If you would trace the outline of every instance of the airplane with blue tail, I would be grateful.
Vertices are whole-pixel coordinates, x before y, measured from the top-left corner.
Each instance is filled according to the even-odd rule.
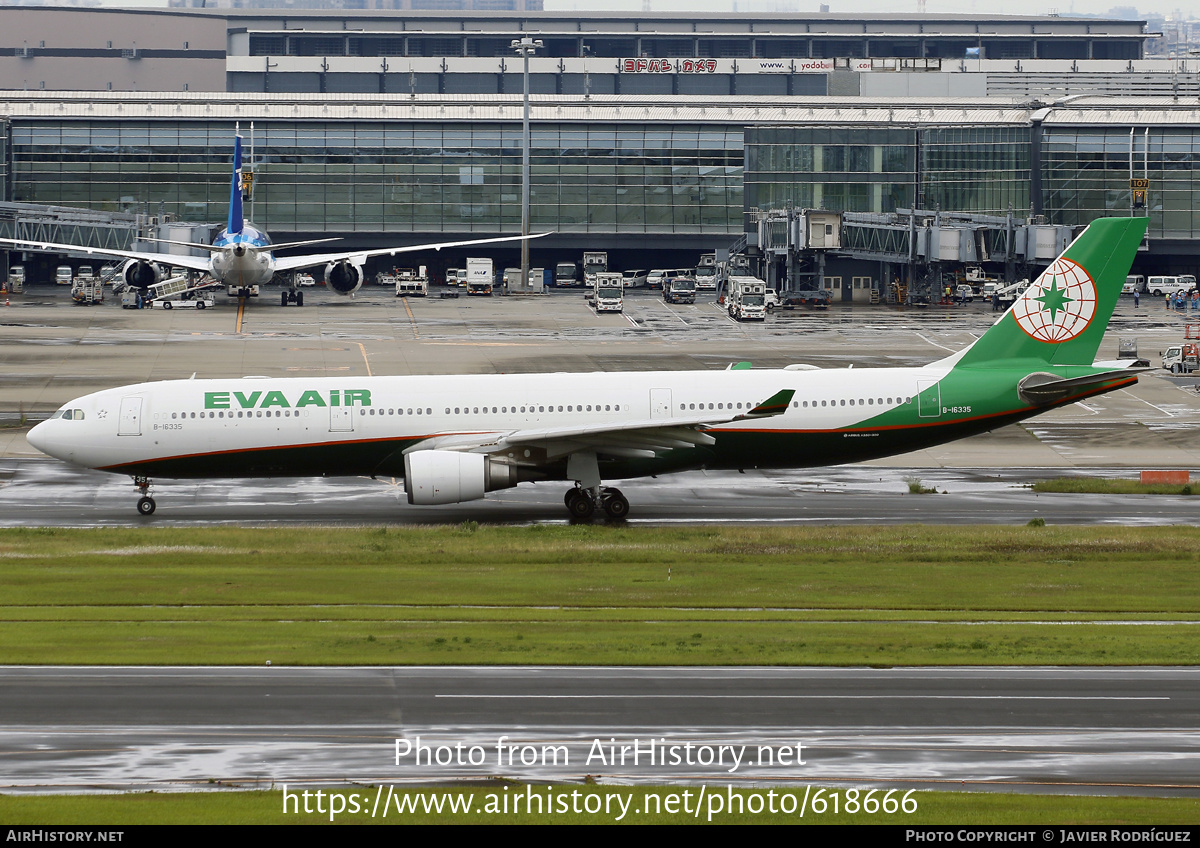
[[[324,265],[324,278],[329,290],[341,295],[353,295],[365,281],[364,265],[369,258],[411,252],[519,241],[547,235],[511,236],[412,245],[373,249],[278,257],[277,251],[340,240],[328,238],[273,244],[267,234],[246,221],[243,210],[244,185],[242,163],[242,137],[235,134],[234,152],[227,223],[211,244],[155,239],[151,240],[208,252],[208,256],[100,248],[40,241],[0,238],[0,244],[9,244],[25,250],[60,251],[126,259],[120,275],[129,287],[143,291],[166,279],[169,267],[180,267],[208,275],[214,283],[226,286],[231,295],[246,296],[279,275]],[[290,300],[302,306],[302,293],[284,291],[284,305]]]

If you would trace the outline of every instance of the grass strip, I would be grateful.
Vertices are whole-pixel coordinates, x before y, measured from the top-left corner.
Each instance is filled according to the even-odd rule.
[[[826,787],[822,796],[828,804],[824,813],[781,812],[783,793],[793,796],[798,809],[805,791],[805,786],[753,787],[708,786],[699,817],[683,810],[685,803],[694,811],[699,787],[620,787],[506,784],[483,786],[398,788],[388,817],[366,811],[329,816],[329,793],[356,794],[364,810],[376,797],[375,787],[324,788],[323,813],[318,813],[316,796],[309,798],[311,814],[303,813],[303,799],[294,807],[302,812],[283,813],[283,790],[95,795],[0,795],[0,819],[7,825],[198,825],[293,824],[660,824],[709,823],[709,810],[717,804],[708,793],[718,793],[723,809],[712,813],[711,824],[759,824],[1024,825],[1188,825],[1200,820],[1200,801],[1192,799],[915,791],[908,798],[917,805],[914,814],[847,812],[848,787]],[[531,794],[554,800],[539,812],[513,812],[513,798]],[[449,813],[447,797],[458,796],[459,813]],[[729,791],[743,799],[741,813],[729,800]],[[436,804],[435,798],[443,799],[444,811],[425,811]],[[855,788],[855,800],[862,803],[868,791]],[[777,811],[771,814],[769,792],[773,792]],[[833,793],[838,795],[838,813],[833,814]],[[471,798],[470,812],[461,811],[467,797]],[[892,799],[902,799],[906,790],[897,790]],[[873,796],[876,802],[884,797],[882,789]],[[618,823],[622,801],[627,810]],[[751,812],[761,802],[763,813]]]
[[[1196,494],[1195,487],[1189,484],[1144,484],[1137,480],[1087,477],[1058,478],[1036,482],[1029,487],[1036,493],[1114,494],[1127,495],[1133,494],[1178,495],[1186,496]]]
[[[926,527],[780,528],[581,526],[481,526],[470,523],[454,527],[13,529],[0,531],[0,662],[66,664],[259,664],[582,664],[1190,664],[1200,662],[1200,599],[1194,577],[1200,556],[1200,529],[1189,527]]]

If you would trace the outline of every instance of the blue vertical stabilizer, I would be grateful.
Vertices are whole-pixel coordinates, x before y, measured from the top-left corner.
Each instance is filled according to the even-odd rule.
[[[226,231],[230,236],[242,232],[244,222],[242,200],[242,175],[241,140],[240,135],[235,137],[234,157],[228,218]]]

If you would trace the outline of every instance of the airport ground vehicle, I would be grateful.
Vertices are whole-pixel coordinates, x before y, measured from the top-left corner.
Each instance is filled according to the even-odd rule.
[[[71,285],[74,278],[74,273],[72,267],[68,265],[61,265],[56,268],[55,280],[57,285]]]
[[[594,277],[597,273],[608,272],[608,261],[607,252],[603,251],[585,251],[583,254],[582,264],[584,277],[584,284],[590,286],[594,284]]]
[[[459,269],[451,268],[446,270],[446,285],[451,286],[458,286],[466,282],[466,269]]]
[[[623,275],[615,272],[601,272],[596,274],[591,299],[596,312],[623,312]]]
[[[1163,297],[1168,294],[1173,295],[1180,293],[1189,294],[1196,286],[1196,280],[1194,276],[1188,275],[1180,276],[1148,276],[1144,291],[1155,297]]]
[[[993,289],[1003,284],[1002,279],[988,274],[979,266],[971,266],[966,269],[962,278],[965,285],[969,286],[973,295],[990,297],[990,292],[984,290],[989,284]]]
[[[764,293],[764,305],[768,311],[772,311],[779,306],[781,302],[778,294],[773,289],[765,288]]]
[[[13,293],[22,293],[25,281],[25,270],[23,266],[19,265],[15,265],[9,268],[8,283],[7,289]]]
[[[556,264],[554,275],[554,285],[557,287],[573,287],[583,285],[583,280],[579,272],[579,267],[577,263],[573,262],[565,262]]]
[[[1193,342],[1185,342],[1181,344],[1168,347],[1162,354],[1162,367],[1172,373],[1192,373],[1200,369],[1200,345]]]
[[[402,476],[410,504],[449,504],[481,499],[487,492],[540,481],[566,481],[564,503],[573,517],[588,518],[599,508],[615,519],[627,516],[630,503],[609,481],[695,469],[794,468],[864,461],[953,441],[1134,384],[1145,369],[1137,360],[1095,361],[1123,282],[1147,228],[1146,218],[1100,218],[1093,222],[998,321],[964,349],[924,366],[824,369],[802,364],[779,369],[730,368],[723,370],[207,379],[170,380],[115,387],[72,400],[26,435],[31,447],[75,465],[132,476],[139,491],[138,512],[154,513],[149,477]]]
[[[466,282],[468,295],[491,295],[495,282],[495,273],[492,259],[488,257],[467,257]]]
[[[423,265],[415,269],[393,269],[393,281],[396,297],[411,296],[425,297],[428,293],[428,280],[427,267]]]
[[[717,287],[717,279],[718,269],[715,253],[701,255],[699,262],[693,273],[697,291],[715,291]]]
[[[668,272],[663,283],[663,298],[665,302],[691,304],[695,303],[696,295],[696,284],[694,279],[689,275],[682,273]]]
[[[648,272],[646,279],[646,287],[653,290],[662,290],[664,281],[669,271],[662,269],[653,269]]]
[[[104,292],[102,280],[98,277],[90,275],[76,277],[72,284],[71,293],[73,301],[77,304],[91,305],[103,302]]]
[[[1013,303],[1032,285],[1028,279],[1023,279],[1014,283],[996,288],[991,295],[998,296],[1000,303]]]
[[[165,310],[194,308],[199,311],[215,306],[215,300],[209,295],[196,296],[196,297],[157,301],[152,301],[152,303],[157,303]]]
[[[738,321],[749,320],[766,320],[766,303],[765,299],[766,283],[752,276],[730,276],[727,300],[727,310],[730,317]]]
[[[1122,294],[1132,294],[1136,292],[1141,292],[1145,291],[1145,277],[1142,275],[1130,275],[1126,277],[1126,281],[1122,289]]]
[[[627,270],[623,272],[623,284],[625,289],[645,286],[647,283],[647,276],[649,272],[646,270]]]

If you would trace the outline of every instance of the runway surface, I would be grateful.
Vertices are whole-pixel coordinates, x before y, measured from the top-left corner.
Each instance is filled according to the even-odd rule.
[[[0,669],[0,756],[6,788],[24,791],[167,790],[234,784],[242,786],[427,783],[498,777],[538,781],[582,781],[588,774],[601,782],[813,783],[894,788],[965,788],[1004,791],[1198,796],[1200,669],[933,668],[929,669],[621,668],[108,668],[6,668]]]
[[[1200,498],[1193,496],[1132,496],[1036,494],[1027,487],[1035,480],[1080,473],[1096,476],[1133,476],[1128,469],[994,468],[929,469],[862,466],[792,471],[692,472],[620,483],[631,504],[628,524],[838,524],[867,522],[877,524],[1023,524],[1038,517],[1052,524],[1176,525],[1200,523]],[[485,500],[438,507],[410,506],[398,481],[360,478],[192,481],[162,481],[153,489],[159,508],[152,517],[139,516],[134,508],[138,494],[128,478],[75,468],[52,460],[0,460],[0,526],[201,526],[248,523],[274,526],[341,523],[358,524],[565,523],[571,519],[561,503],[566,484],[542,483],[489,494]],[[917,480],[938,494],[909,495],[909,480]]]

